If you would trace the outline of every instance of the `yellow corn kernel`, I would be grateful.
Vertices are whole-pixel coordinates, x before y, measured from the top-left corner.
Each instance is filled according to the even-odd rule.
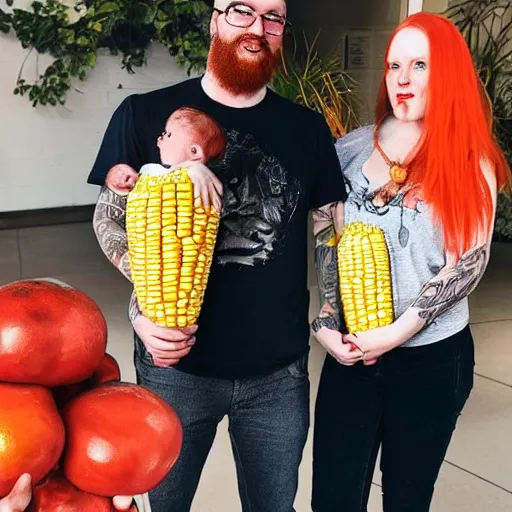
[[[195,204],[193,185],[185,169],[179,169],[160,176],[153,176],[141,173],[134,188],[127,197],[126,221],[131,273],[135,291],[142,313],[157,324],[168,327],[183,327],[194,324],[199,316],[209,275],[220,217],[214,209]]]
[[[394,318],[393,300],[389,256],[385,236],[380,228],[359,222],[355,222],[346,226],[337,246],[340,293],[347,327],[350,333],[372,329],[392,323]]]

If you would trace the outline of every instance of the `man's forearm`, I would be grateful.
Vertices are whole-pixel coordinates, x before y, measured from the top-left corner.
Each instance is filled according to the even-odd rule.
[[[102,250],[111,263],[118,268],[131,282],[131,275],[129,259],[128,242],[125,227],[126,205],[126,197],[121,196],[113,192],[106,187],[102,187],[95,210],[93,220],[93,228],[100,246]]]
[[[337,255],[337,246],[343,221],[343,203],[334,203],[313,211],[313,231],[315,239],[315,263],[320,299],[320,313],[313,323],[313,328],[316,333],[322,326],[335,330],[341,330],[341,313],[339,291],[338,262]]]

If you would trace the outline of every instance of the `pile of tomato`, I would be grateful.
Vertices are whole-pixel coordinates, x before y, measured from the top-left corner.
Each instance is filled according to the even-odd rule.
[[[29,512],[45,512],[60,510],[68,512],[111,512],[113,496],[130,496],[147,492],[160,483],[176,462],[180,453],[183,437],[181,423],[174,409],[156,394],[141,386],[122,381],[119,366],[114,358],[106,353],[108,333],[106,320],[97,304],[83,292],[61,283],[44,280],[19,281],[0,287],[0,498],[7,495],[22,474],[30,473],[34,487]]]

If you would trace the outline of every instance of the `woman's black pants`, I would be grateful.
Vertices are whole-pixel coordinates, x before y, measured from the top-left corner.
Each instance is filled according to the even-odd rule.
[[[458,418],[473,387],[474,347],[470,328],[467,327],[456,335],[431,345],[408,348],[397,348],[386,354],[374,366],[365,366],[360,362],[351,367],[341,365],[328,355],[324,363],[318,393],[315,416],[312,511],[317,512],[366,512],[368,499],[378,451],[381,446],[381,463],[384,512],[429,512],[434,486]]]

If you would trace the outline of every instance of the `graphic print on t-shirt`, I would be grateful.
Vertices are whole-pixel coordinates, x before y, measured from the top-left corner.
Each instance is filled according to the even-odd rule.
[[[212,168],[223,182],[223,212],[219,229],[216,256],[217,262],[221,264],[235,263],[252,266],[267,261],[275,254],[284,235],[286,226],[297,208],[300,192],[300,185],[297,179],[289,175],[276,157],[261,148],[252,135],[240,133],[234,130],[227,130],[228,143],[225,156],[222,162]]]
[[[394,208],[398,208],[401,210],[400,221],[398,228],[398,237],[401,247],[405,248],[408,244],[410,236],[410,232],[403,222],[403,217],[404,209],[412,210],[417,213],[421,212],[424,200],[420,185],[408,183],[404,185],[396,184],[391,180],[376,190],[370,191],[366,188],[354,187],[349,177],[345,176],[347,188],[348,196],[347,202],[354,204],[359,211],[363,208],[368,212],[380,216],[385,216]]]

